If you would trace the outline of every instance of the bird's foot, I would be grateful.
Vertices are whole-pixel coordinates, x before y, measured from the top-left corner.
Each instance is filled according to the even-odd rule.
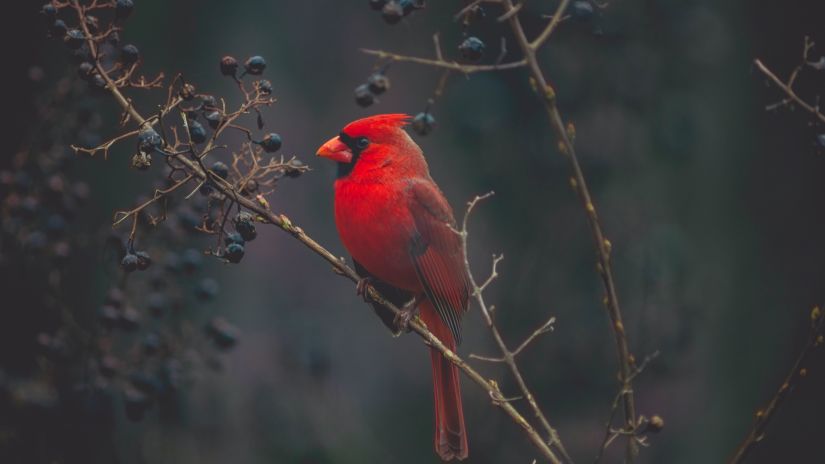
[[[394,322],[399,332],[410,332],[409,323],[415,317],[420,299],[416,296],[414,299],[406,303],[399,311],[394,318]]]
[[[356,291],[357,295],[361,297],[368,302],[370,299],[367,289],[367,287],[371,285],[376,280],[372,277],[361,277],[356,284]]]

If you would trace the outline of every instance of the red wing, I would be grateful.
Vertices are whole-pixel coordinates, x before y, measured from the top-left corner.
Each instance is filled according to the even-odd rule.
[[[461,343],[460,318],[467,309],[469,296],[468,283],[461,240],[456,231],[456,224],[450,207],[440,190],[430,179],[413,181],[409,185],[409,207],[414,220],[416,229],[410,249],[410,255],[415,265],[416,272],[429,298],[443,322],[448,326],[456,342]]]

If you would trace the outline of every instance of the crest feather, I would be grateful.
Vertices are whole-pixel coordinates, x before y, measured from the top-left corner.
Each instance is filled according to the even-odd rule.
[[[367,134],[388,129],[397,129],[409,124],[412,118],[408,114],[396,113],[394,114],[381,114],[368,117],[357,120],[349,123],[342,131],[353,136],[360,134]]]

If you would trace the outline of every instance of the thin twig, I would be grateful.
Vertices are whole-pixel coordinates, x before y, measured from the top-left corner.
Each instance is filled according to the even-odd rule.
[[[455,232],[460,236],[463,250],[465,270],[471,287],[471,295],[476,301],[481,311],[483,318],[502,354],[500,361],[507,365],[519,388],[524,398],[526,398],[534,415],[543,426],[548,436],[548,445],[556,448],[563,457],[569,462],[573,462],[563,445],[557,431],[551,426],[544,413],[538,405],[536,400],[526,383],[515,359],[517,352],[511,351],[503,339],[492,315],[492,309],[488,307],[483,296],[484,289],[498,276],[497,267],[503,256],[494,257],[491,274],[482,285],[478,285],[472,273],[468,258],[468,224],[470,216],[478,203],[492,196],[495,192],[489,192],[483,195],[477,196],[469,202],[462,221],[461,230]],[[523,350],[537,335],[528,337],[528,340],[519,347],[518,351]],[[498,359],[480,357],[471,355],[473,358],[488,361],[498,361]],[[541,327],[537,332],[542,331]]]
[[[819,111],[819,108],[811,105],[806,102],[796,94],[791,85],[784,82],[780,79],[758,59],[754,59],[755,66],[777,86],[781,90],[786,94],[788,98],[813,115],[822,122],[825,123],[825,114]]]
[[[810,355],[825,343],[825,315],[819,307],[815,307],[811,312],[811,327],[809,333],[808,340],[782,383],[766,406],[756,412],[753,425],[748,434],[738,446],[733,456],[727,463],[736,464],[743,462],[755,445],[763,439],[768,426],[777,411],[782,405],[791,391],[795,389],[808,373],[807,366]]]
[[[614,440],[618,437],[626,434],[626,430],[615,430],[612,426],[616,413],[618,410],[624,391],[619,391],[614,398],[606,425],[605,436],[598,453],[593,464],[598,464],[603,456],[605,451]],[[644,371],[649,363],[659,356],[659,351],[656,351],[646,357],[638,367],[636,367],[631,375],[630,380],[634,379]],[[637,437],[637,440],[641,438]]]
[[[488,65],[478,65],[464,64],[454,61],[422,58],[402,55],[381,50],[365,49],[360,49],[364,53],[376,56],[380,59],[385,59],[398,62],[408,62],[422,65],[448,69],[460,72],[464,74],[470,74],[480,72],[498,71],[518,68],[523,67],[527,64],[525,60],[521,60],[507,63]]]
[[[568,4],[568,0],[563,0],[556,11],[553,19],[545,30],[532,44],[527,38],[517,13],[508,19],[519,46],[526,59],[532,79],[548,114],[551,127],[560,141],[573,171],[573,182],[583,203],[594,240],[598,263],[598,268],[606,294],[606,308],[611,321],[619,364],[619,378],[624,409],[625,427],[629,432],[636,427],[635,401],[631,382],[633,369],[617,292],[611,268],[610,247],[603,231],[572,142],[556,104],[555,92],[547,82],[536,56],[536,51],[549,37]],[[632,463],[638,454],[638,447],[635,440],[629,439],[627,444],[626,461]],[[506,10],[514,9],[512,0],[501,0]]]

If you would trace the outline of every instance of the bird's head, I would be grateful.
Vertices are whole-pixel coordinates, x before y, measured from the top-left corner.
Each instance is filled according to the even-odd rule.
[[[419,158],[421,151],[402,128],[410,122],[410,116],[403,114],[381,114],[357,120],[345,126],[337,136],[331,138],[318,149],[316,155],[338,162],[339,177],[347,176],[358,165],[368,168],[386,166],[392,158],[396,158],[400,155],[413,153]]]

